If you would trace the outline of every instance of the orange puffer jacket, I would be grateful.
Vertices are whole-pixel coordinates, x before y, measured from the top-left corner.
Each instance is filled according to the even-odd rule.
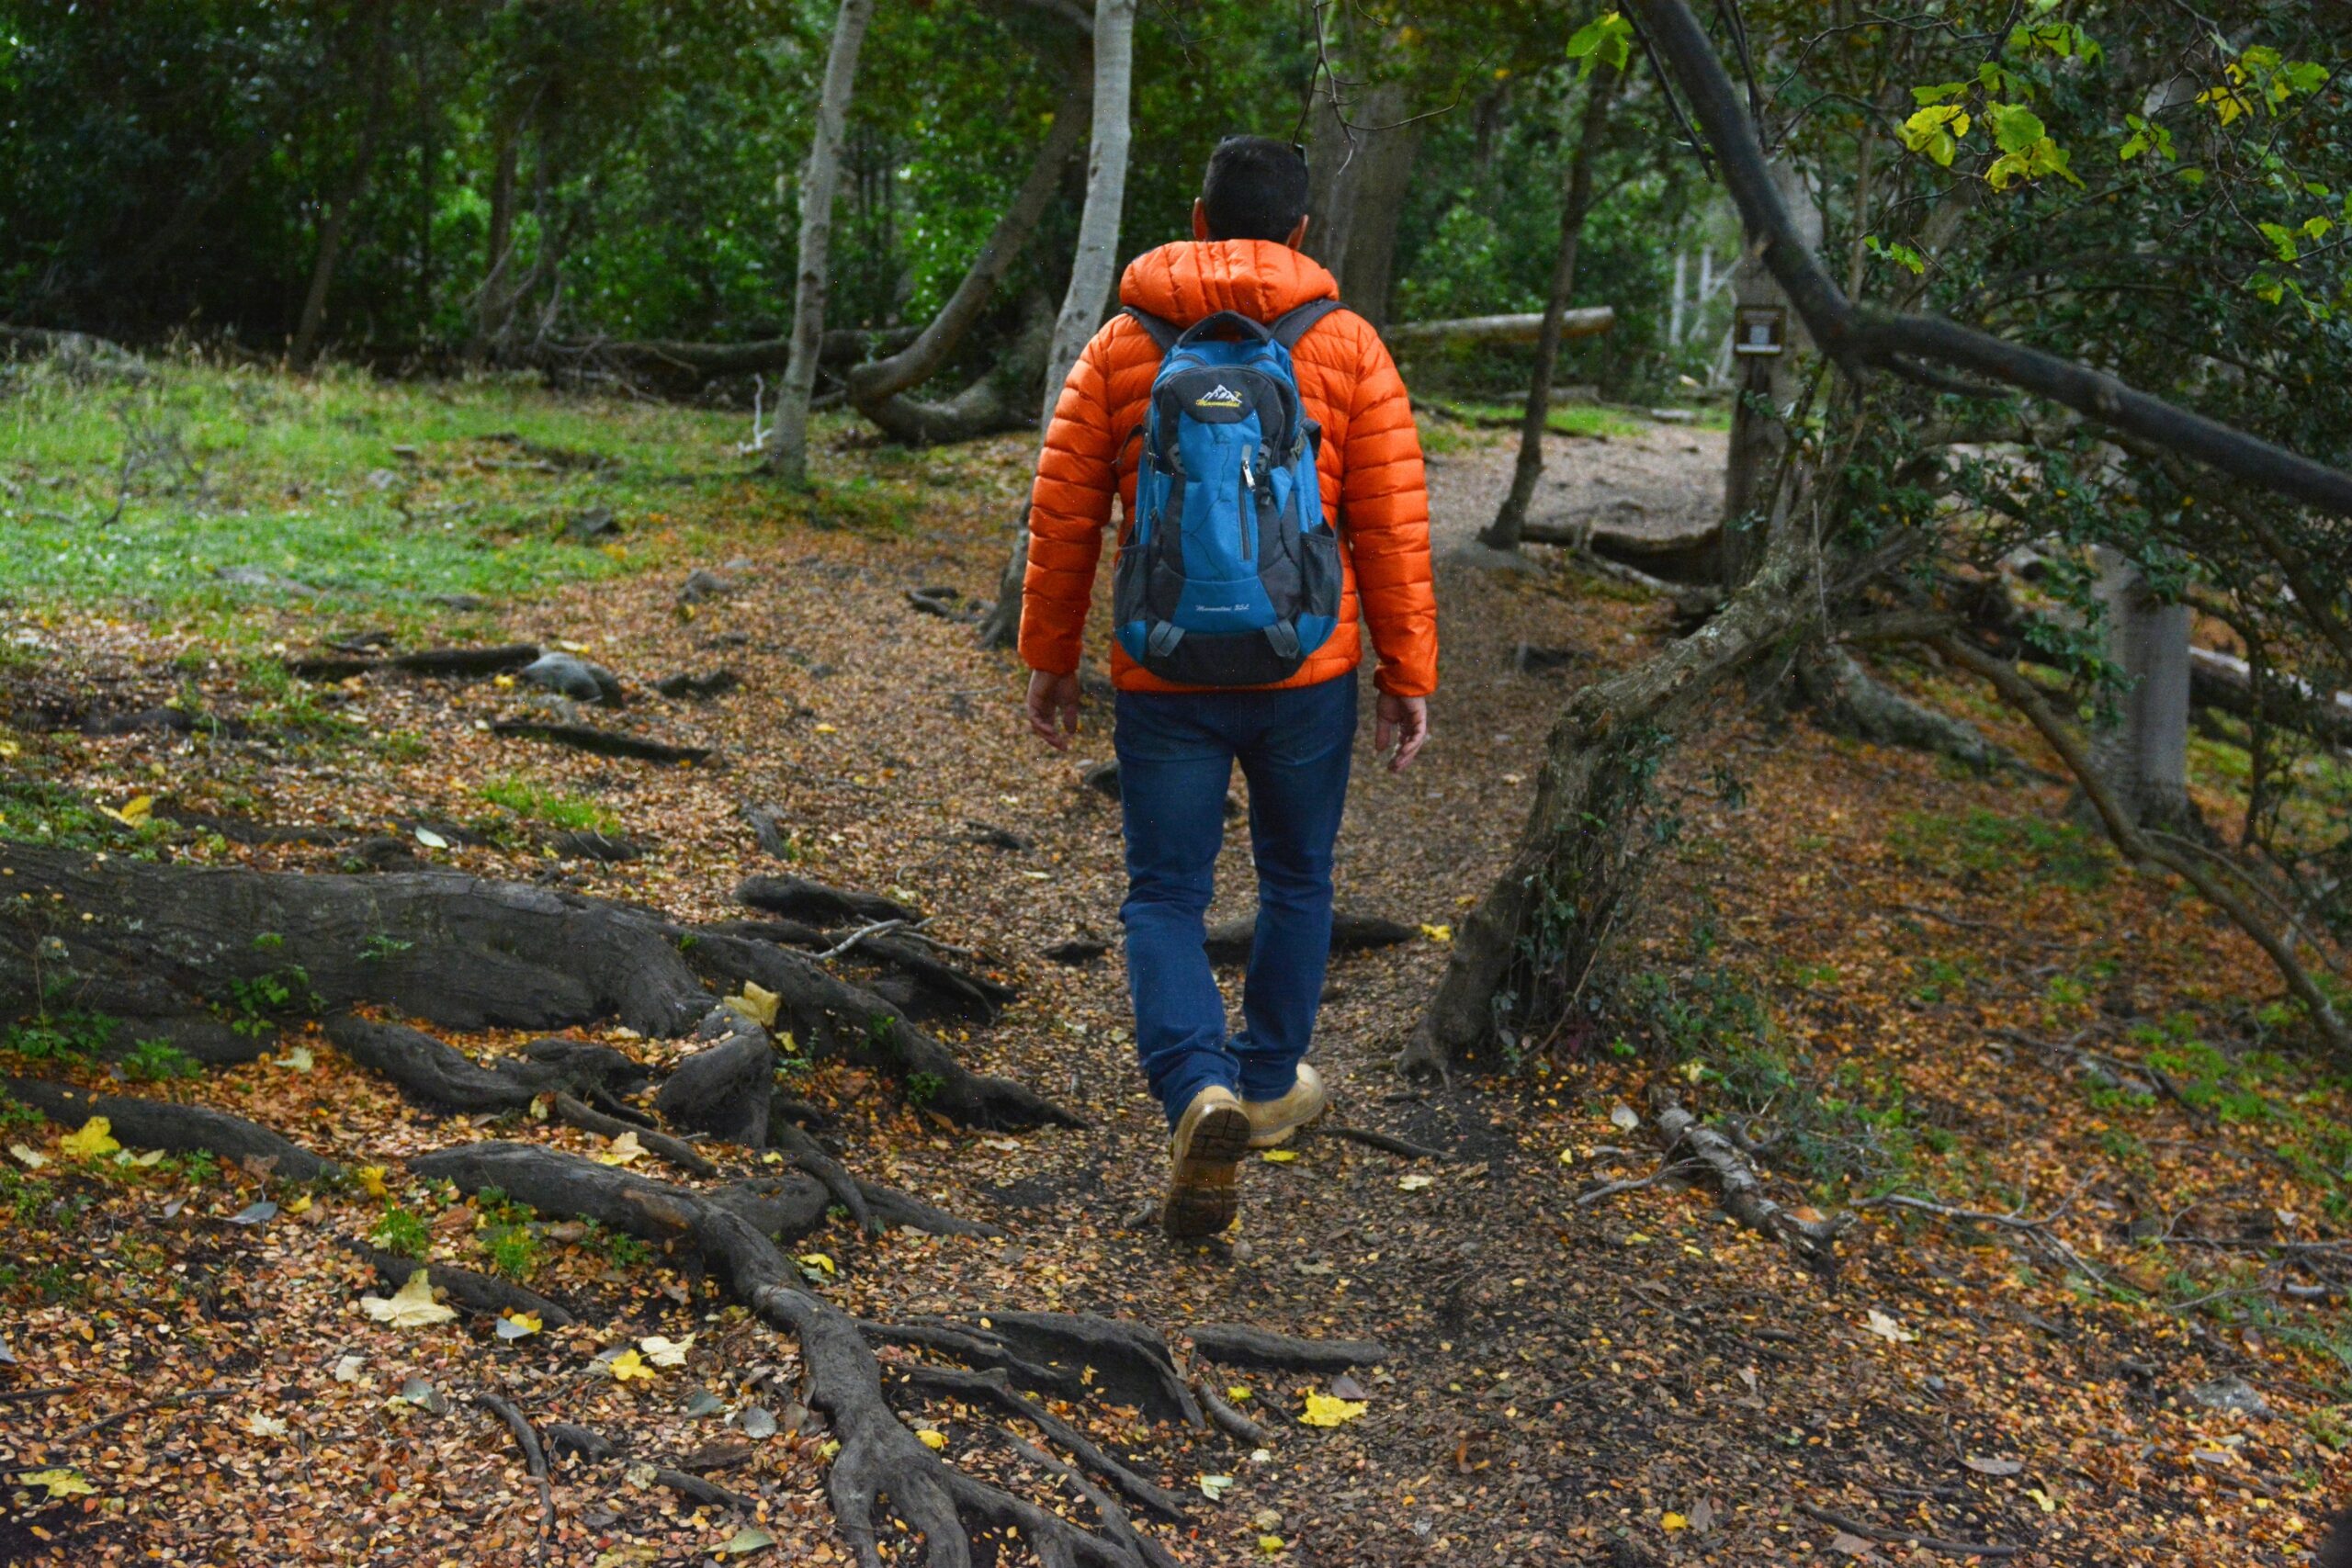
[[[1436,628],[1423,460],[1405,387],[1375,330],[1344,310],[1323,318],[1302,337],[1293,355],[1305,412],[1323,429],[1317,465],[1324,509],[1343,540],[1344,586],[1340,626],[1283,686],[1319,683],[1353,671],[1361,658],[1360,619],[1371,626],[1380,690],[1398,695],[1427,695],[1436,688]],[[1081,354],[1057,400],[1033,492],[1019,652],[1031,669],[1065,675],[1079,665],[1104,528],[1115,491],[1130,527],[1140,445],[1119,437],[1141,424],[1161,353],[1141,326],[1121,313],[1098,332]],[[1267,321],[1304,303],[1338,296],[1337,284],[1325,267],[1284,245],[1261,240],[1166,244],[1131,262],[1121,281],[1121,301],[1185,327],[1223,310]],[[1138,667],[1114,641],[1111,662],[1115,686],[1131,691],[1185,690]]]

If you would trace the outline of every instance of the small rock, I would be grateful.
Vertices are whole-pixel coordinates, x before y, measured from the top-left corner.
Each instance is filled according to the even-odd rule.
[[[2186,1391],[2186,1396],[2190,1402],[2217,1412],[2245,1415],[2269,1419],[2274,1414],[2261,1393],[2242,1378],[2232,1376],[2193,1386]]]
[[[610,507],[599,505],[577,513],[565,524],[563,533],[565,537],[575,542],[591,543],[619,537],[624,531]]]
[[[684,581],[676,595],[680,603],[689,604],[699,604],[731,593],[735,588],[732,581],[707,569],[695,569]]]
[[[365,479],[369,487],[378,491],[389,490],[400,481],[401,476],[393,470],[380,468],[371,470]]]
[[[568,653],[555,652],[543,655],[519,671],[523,679],[572,700],[616,707],[624,705],[619,681],[608,671]]]
[[[1090,766],[1080,775],[1081,785],[1114,801],[1121,799],[1121,791],[1118,761],[1114,759]]]

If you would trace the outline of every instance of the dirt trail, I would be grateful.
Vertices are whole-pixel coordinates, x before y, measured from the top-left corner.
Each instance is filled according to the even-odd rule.
[[[810,874],[841,886],[908,895],[1023,991],[1001,1021],[962,1041],[974,1061],[1065,1101],[1091,1126],[1003,1138],[940,1126],[828,1068],[807,1089],[839,1111],[847,1157],[865,1174],[1009,1230],[1003,1240],[822,1237],[842,1303],[879,1318],[1022,1307],[1129,1314],[1171,1332],[1212,1321],[1385,1342],[1362,1418],[1322,1431],[1295,1419],[1315,1380],[1204,1367],[1279,1434],[1263,1461],[1220,1438],[1098,1424],[1176,1487],[1232,1476],[1173,1547],[1189,1565],[1280,1562],[1314,1565],[1757,1562],[1863,1547],[1797,1501],[1871,1527],[2024,1547],[2018,1562],[2183,1562],[2223,1551],[2191,1446],[2223,1444],[2249,1477],[2310,1464],[2309,1439],[2178,1403],[2193,1382],[2263,1371],[2259,1350],[2028,1276],[2010,1251],[1865,1225],[1836,1290],[1720,1219],[1701,1194],[1653,1190],[1579,1209],[1584,1179],[1648,1170],[1646,1137],[1610,1124],[1648,1070],[1585,1039],[1526,1077],[1415,1090],[1389,1068],[1444,958],[1443,933],[1497,869],[1526,809],[1545,730],[1570,684],[1642,654],[1664,629],[1663,605],[1576,574],[1441,570],[1442,663],[1434,745],[1402,779],[1374,767],[1366,719],[1340,855],[1340,902],[1431,930],[1414,944],[1337,960],[1317,1054],[1345,1118],[1453,1151],[1432,1166],[1312,1135],[1289,1163],[1251,1163],[1238,1236],[1179,1250],[1141,1224],[1163,1175],[1162,1124],[1132,1070],[1115,914],[1122,886],[1117,809],[1078,781],[1109,749],[1096,708],[1072,757],[1050,755],[1020,732],[1012,661],[976,651],[966,627],[910,610],[908,587],[988,587],[1027,451],[1011,439],[928,459],[942,488],[916,538],[768,530],[757,489],[742,489],[733,590],[684,613],[666,578],[574,588],[503,615],[508,636],[578,639],[632,684],[724,662],[743,684],[709,703],[642,703],[628,722],[718,744],[726,765],[691,771],[579,756],[488,729],[519,698],[493,686],[381,682],[353,694],[355,718],[424,737],[423,755],[368,769],[245,757],[226,783],[165,736],[108,742],[90,778],[168,763],[176,792],[280,822],[478,811],[483,778],[523,773],[597,800],[652,852],[617,866],[461,842],[435,857],[485,874],[537,876],[710,917],[745,872],[787,869],[757,851],[739,808],[774,806]],[[1995,1166],[2048,1138],[2049,1067],[1984,1050],[1985,1028],[2051,1005],[2013,976],[2113,959],[2106,979],[2160,1010],[2165,981],[2109,935],[2158,931],[2188,969],[2227,973],[2233,940],[2129,883],[2017,931],[2013,888],[1982,876],[1920,893],[1890,833],[1909,814],[2041,810],[2010,785],[1951,780],[1922,758],[1729,728],[1666,783],[1685,826],[1626,968],[1735,962],[1765,976],[1801,1054],[1871,1074],[1930,1062],[1934,1123]],[[236,1425],[273,1397],[334,1399],[316,1348],[351,1343],[387,1371],[435,1359],[443,1380],[477,1375],[478,1349],[394,1338],[353,1318],[359,1276],[331,1238],[366,1227],[372,1211],[340,1201],[269,1232],[266,1258],[232,1236],[206,1256],[222,1292],[270,1303],[269,1342],[241,1325],[197,1325],[171,1380],[241,1379],[236,1415],[206,1429],[217,1459],[256,1479],[234,1509],[266,1521],[308,1482],[289,1455]],[[494,1431],[414,1424],[336,1440],[381,1446],[397,1507],[321,1523],[279,1560],[322,1562],[466,1525],[479,1562],[520,1561],[537,1506]],[[356,1166],[469,1139],[475,1129],[408,1111],[319,1042],[315,1072],[232,1068],[199,1090],[300,1126]],[[1707,506],[1722,437],[1664,426],[1611,442],[1561,440],[1539,512],[1636,501],[1655,516]],[[698,1443],[683,1376],[638,1393],[579,1375],[582,1347],[548,1339],[507,1351],[511,1391],[540,1419],[628,1425],[651,1450]],[[771,1338],[653,1296],[642,1274],[557,1271],[548,1285],[586,1292],[640,1333],[703,1329],[728,1371],[790,1356]],[[842,1561],[817,1495],[817,1453],[772,1444],[727,1481],[773,1496],[784,1562]],[[715,1528],[565,1480],[557,1497],[574,1535],[708,1549]],[[1510,461],[1501,440],[1442,454],[1432,473],[1442,547],[1482,526]],[[209,1483],[171,1481],[95,1541],[176,1540],[175,1511],[234,1538]],[[107,1337],[74,1367],[85,1404],[114,1410],[154,1383],[154,1361]],[[1973,928],[1987,977],[1934,1002],[1895,1000],[1917,965]],[[1249,908],[1246,832],[1232,829],[1216,912]],[[10,1329],[16,1349],[73,1338],[72,1312],[43,1308]],[[1739,810],[1705,784],[1709,768],[1735,765],[1770,811]],[[218,852],[275,864],[329,864],[332,852],[294,843]],[[1109,955],[1072,968],[1042,953],[1080,933],[1109,940]],[[164,649],[116,624],[104,635],[169,680]],[[164,1439],[141,1417],[116,1428],[117,1456]],[[1521,642],[1561,653],[1546,674],[1515,667]],[[1928,897],[1951,931],[1897,914]],[[1871,1331],[1878,1309],[1917,1341]]]

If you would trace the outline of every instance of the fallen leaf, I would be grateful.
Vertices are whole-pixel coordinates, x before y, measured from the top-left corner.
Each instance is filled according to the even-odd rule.
[[[1916,1342],[1917,1335],[1906,1329],[1895,1319],[1876,1308],[1871,1308],[1867,1314],[1866,1326],[1870,1332],[1892,1343]]]
[[[363,1190],[370,1197],[380,1200],[388,1197],[387,1168],[380,1166],[365,1166],[356,1169],[356,1176]]]
[[[1610,1122],[1621,1131],[1632,1132],[1640,1126],[1640,1116],[1629,1107],[1622,1103],[1613,1107],[1610,1113]]]
[[[798,1255],[797,1261],[805,1268],[820,1269],[829,1277],[838,1274],[837,1266],[828,1254],[820,1252]]]
[[[1332,1395],[1342,1400],[1356,1401],[1367,1401],[1371,1396],[1368,1391],[1350,1374],[1342,1373],[1335,1377],[1329,1385]]]
[[[1213,1502],[1221,1501],[1223,1495],[1235,1484],[1235,1478],[1225,1475],[1204,1475],[1198,1478],[1197,1485],[1204,1495]]]
[[[724,1005],[730,1010],[764,1028],[773,1028],[779,1014],[780,994],[764,988],[753,982],[746,981],[740,994],[726,998]]]
[[[280,1059],[280,1065],[291,1070],[309,1073],[314,1067],[315,1062],[313,1054],[308,1046],[298,1044],[286,1051]]]
[[[643,1156],[645,1152],[635,1131],[625,1131],[611,1139],[604,1151],[600,1152],[594,1156],[597,1163],[608,1166],[626,1166]]]
[[[103,1116],[88,1117],[80,1129],[61,1138],[58,1145],[61,1153],[77,1159],[90,1159],[118,1151],[122,1146],[111,1135],[111,1120]]]
[[[684,1364],[687,1351],[695,1342],[695,1335],[689,1334],[675,1342],[660,1336],[648,1337],[639,1340],[639,1347],[652,1365],[659,1367],[676,1367]]]
[[[332,1369],[333,1377],[339,1382],[353,1382],[358,1381],[365,1360],[363,1357],[356,1353],[346,1353],[334,1362]]]
[[[1225,1391],[1228,1399],[1237,1402],[1247,1401],[1253,1397],[1252,1391],[1245,1385],[1231,1385]]]
[[[1301,1423],[1315,1427],[1332,1427],[1363,1416],[1368,1407],[1362,1402],[1351,1402],[1316,1393],[1309,1393],[1306,1397],[1306,1409],[1300,1417]]]
[[[1711,1503],[1702,1498],[1692,1506],[1689,1513],[1689,1523],[1693,1531],[1703,1532],[1711,1528],[1714,1516]]]
[[[448,1408],[447,1403],[430,1382],[421,1377],[413,1376],[404,1381],[399,1393],[391,1398],[390,1403],[409,1405],[435,1415],[446,1414]]]
[[[1295,1150],[1282,1148],[1272,1148],[1262,1151],[1261,1157],[1264,1162],[1282,1164],[1294,1162],[1299,1157]]]
[[[1840,1530],[1834,1536],[1830,1545],[1831,1551],[1852,1556],[1862,1556],[1871,1554],[1873,1550],[1873,1542]]]
[[[97,1490],[76,1470],[66,1468],[53,1468],[20,1474],[19,1480],[23,1484],[44,1487],[49,1500],[75,1495],[96,1495]]]
[[[1434,1185],[1435,1178],[1426,1174],[1414,1174],[1401,1177],[1396,1184],[1400,1190],[1410,1192],[1423,1190]]]
[[[764,1406],[752,1405],[743,1411],[738,1424],[741,1431],[748,1437],[757,1440],[766,1439],[775,1436],[778,1429],[778,1423],[774,1414]]]
[[[360,1298],[363,1308],[370,1318],[398,1328],[423,1327],[456,1318],[456,1311],[434,1300],[427,1269],[414,1269],[399,1290],[390,1298],[369,1295]]]
[[[2029,1488],[2026,1492],[2027,1495],[2035,1501],[2044,1514],[2055,1513],[2058,1508],[2058,1504],[2052,1495],[2041,1488]]]
[[[273,1201],[259,1200],[227,1218],[227,1223],[249,1227],[259,1225],[277,1216],[280,1210],[278,1204]]]
[[[277,1438],[287,1436],[288,1429],[288,1423],[283,1419],[270,1416],[263,1413],[255,1412],[250,1416],[246,1424],[246,1430],[254,1436]]]
[[[656,1374],[635,1348],[628,1348],[613,1357],[605,1363],[607,1370],[615,1381],[625,1383],[632,1378],[650,1382],[655,1379]]]
[[[945,1435],[933,1428],[921,1428],[916,1434],[918,1439],[927,1448],[935,1451],[944,1450],[948,1442]]]
[[[659,1548],[648,1545],[630,1545],[609,1549],[600,1553],[594,1561],[591,1568],[647,1568],[660,1561],[662,1553]]]
[[[418,827],[413,830],[414,839],[421,844],[432,849],[446,849],[449,847],[447,840],[440,834],[429,829]]]
[[[775,1538],[764,1529],[755,1526],[746,1526],[737,1530],[723,1545],[714,1549],[718,1553],[728,1555],[746,1555],[764,1550],[775,1544]]]
[[[688,1400],[685,1409],[688,1416],[697,1417],[711,1415],[723,1408],[723,1401],[707,1390],[697,1390]]]
[[[1690,1520],[1682,1514],[1669,1511],[1662,1514],[1660,1521],[1661,1528],[1668,1532],[1678,1532],[1689,1528]]]
[[[10,1154],[29,1168],[36,1169],[42,1168],[50,1163],[49,1157],[21,1142],[15,1142],[8,1146]]]
[[[504,1340],[514,1340],[537,1334],[544,1328],[541,1317],[537,1314],[510,1311],[502,1314],[495,1323],[494,1331],[498,1338]]]
[[[1419,928],[1422,934],[1432,942],[1442,944],[1451,942],[1453,939],[1452,926],[1445,924],[1431,924],[1424,923]]]
[[[297,1196],[285,1205],[283,1212],[292,1215],[300,1215],[307,1213],[313,1207],[313,1200],[311,1194],[304,1193]]]
[[[1258,1540],[1258,1548],[1262,1554],[1270,1556],[1280,1554],[1285,1549],[1285,1542],[1282,1537],[1270,1533],[1261,1535]]]
[[[2021,1461],[2004,1458],[1984,1458],[1970,1456],[1962,1458],[1965,1467],[1984,1475],[2000,1477],[2019,1474],[2024,1467]]]

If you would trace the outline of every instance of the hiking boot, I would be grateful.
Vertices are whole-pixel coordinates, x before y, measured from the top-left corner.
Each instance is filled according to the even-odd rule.
[[[1250,1126],[1250,1149],[1273,1148],[1288,1140],[1295,1132],[1319,1118],[1329,1108],[1329,1095],[1317,1072],[1303,1061],[1296,1066],[1294,1086],[1279,1099],[1265,1101],[1243,1100],[1241,1106]]]
[[[1221,1085],[1209,1085],[1195,1095],[1178,1122],[1170,1142],[1170,1180],[1161,1212],[1162,1227],[1170,1237],[1182,1240],[1214,1235],[1229,1226],[1238,1213],[1238,1165],[1250,1141],[1251,1124],[1237,1094]]]

